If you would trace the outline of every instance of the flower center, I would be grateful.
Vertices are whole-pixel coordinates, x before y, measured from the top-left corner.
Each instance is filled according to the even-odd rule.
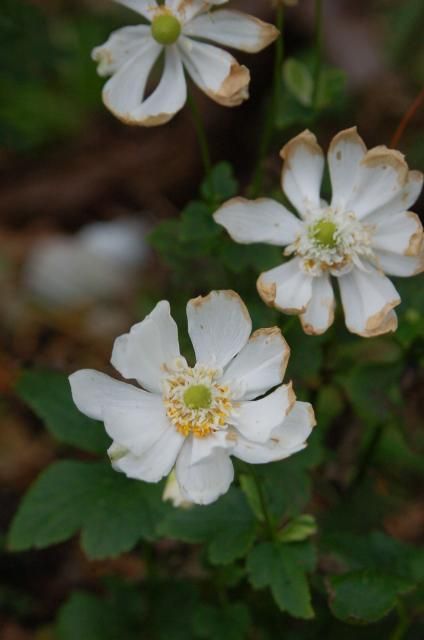
[[[160,14],[155,17],[152,22],[151,29],[152,36],[159,44],[166,45],[172,45],[177,41],[181,33],[181,24],[177,18],[170,14]]]
[[[210,390],[207,386],[201,384],[197,385],[190,386],[183,394],[183,399],[186,405],[190,409],[198,410],[201,409],[207,409],[211,406],[212,400],[212,394]]]
[[[230,391],[227,386],[220,384],[219,377],[223,375],[221,371],[200,365],[190,368],[180,360],[175,362],[173,366],[167,366],[165,369],[168,374],[164,380],[164,391],[163,395],[167,416],[179,433],[185,436],[191,435],[201,438],[206,437],[221,429],[225,428],[233,408]]]
[[[315,239],[317,243],[325,247],[333,248],[337,246],[337,241],[336,237],[337,227],[335,223],[329,220],[323,219],[313,225],[310,229],[310,236]]]

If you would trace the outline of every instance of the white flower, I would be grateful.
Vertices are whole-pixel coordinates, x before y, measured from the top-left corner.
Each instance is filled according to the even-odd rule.
[[[219,104],[230,107],[239,105],[247,98],[250,79],[249,70],[228,53],[201,40],[210,41],[251,53],[258,52],[275,40],[279,32],[274,26],[240,12],[228,10],[210,11],[213,6],[225,4],[228,0],[166,0],[165,4],[159,6],[155,0],[115,0],[141,14],[151,24],[125,27],[114,32],[106,43],[94,49],[92,58],[99,63],[98,71],[101,76],[112,76],[103,89],[103,100],[108,109],[121,120],[131,125],[155,126],[167,122],[184,106],[187,98],[187,91],[184,67],[198,87]],[[146,98],[147,81],[154,65],[163,51],[164,65],[161,81],[153,92]]]
[[[177,327],[170,314],[169,302],[163,301],[140,323],[115,341],[111,362],[125,379],[135,379],[143,389],[113,379],[96,371],[82,370],[70,376],[73,399],[78,408],[88,416],[103,421],[107,432],[113,440],[109,453],[114,468],[130,477],[148,482],[158,482],[174,469],[183,501],[208,505],[227,491],[233,479],[234,471],[230,456],[235,456],[249,463],[264,463],[285,458],[304,448],[314,423],[314,414],[311,406],[304,402],[296,402],[291,384],[281,385],[289,356],[289,349],[278,328],[255,331],[251,336],[251,322],[247,309],[238,295],[231,291],[214,291],[204,298],[198,297],[187,304],[188,328],[197,363],[191,368],[180,354]],[[277,388],[264,396],[273,387]]]
[[[329,146],[328,160],[332,189],[331,204],[321,200],[320,191],[324,168],[324,155],[313,134],[307,130],[290,141],[280,152],[283,158],[282,189],[299,214],[299,219],[282,205],[270,199],[252,201],[236,198],[223,205],[214,215],[215,221],[224,226],[234,240],[245,244],[259,242],[286,247],[285,255],[293,256],[291,260],[261,275],[257,284],[259,294],[266,303],[286,313],[299,314],[305,333],[322,335],[333,322],[335,302],[330,274],[338,279],[347,328],[352,332],[368,338],[397,329],[397,316],[393,310],[400,302],[399,294],[385,274],[404,277],[420,273],[424,268],[423,228],[418,216],[408,210],[421,192],[423,175],[416,171],[409,171],[403,155],[397,151],[381,146],[368,150],[354,127],[336,135]]]
[[[146,258],[148,249],[144,238],[145,230],[143,224],[135,220],[123,218],[109,222],[97,222],[85,226],[74,236],[56,235],[38,240],[34,244],[24,265],[23,278],[26,288],[35,296],[45,302],[59,307],[82,304],[96,300],[115,298],[128,290],[130,280],[136,270]]]

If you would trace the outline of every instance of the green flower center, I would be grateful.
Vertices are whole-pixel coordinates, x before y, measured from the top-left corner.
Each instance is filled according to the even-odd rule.
[[[337,246],[337,240],[335,236],[337,229],[337,227],[335,223],[329,220],[320,220],[312,226],[310,234],[312,238],[313,238],[321,245],[329,248],[333,248]]]
[[[152,22],[151,29],[152,36],[159,44],[166,45],[174,44],[178,39],[181,33],[181,25],[179,21],[175,16],[168,14],[161,14],[154,18]]]
[[[183,399],[186,406],[190,409],[198,410],[199,409],[207,409],[211,406],[212,400],[212,395],[210,389],[204,385],[200,384],[191,386],[184,392]]]

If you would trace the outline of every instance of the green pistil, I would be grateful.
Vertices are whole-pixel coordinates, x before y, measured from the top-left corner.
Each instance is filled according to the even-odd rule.
[[[153,37],[160,45],[172,45],[177,41],[181,33],[181,25],[179,21],[175,16],[168,14],[161,14],[152,20],[151,31]]]
[[[196,410],[201,409],[206,409],[210,407],[212,402],[212,395],[210,389],[204,385],[194,385],[188,388],[185,392],[183,396],[184,402],[188,408]]]
[[[335,236],[336,235],[337,227],[334,223],[328,220],[320,220],[311,227],[310,236],[313,238],[321,245],[328,248],[335,248],[337,245],[337,240]]]

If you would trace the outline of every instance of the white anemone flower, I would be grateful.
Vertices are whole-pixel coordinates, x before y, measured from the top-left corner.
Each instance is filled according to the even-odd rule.
[[[236,198],[223,205],[214,215],[215,220],[226,229],[234,240],[240,243],[265,243],[285,247],[285,255],[293,258],[259,276],[257,286],[259,294],[266,303],[288,314],[299,314],[304,331],[313,335],[323,334],[333,324],[335,301],[330,276],[335,276],[339,285],[347,328],[353,333],[369,337],[397,330],[397,316],[393,309],[400,303],[399,294],[387,275],[405,277],[420,273],[424,268],[423,228],[418,216],[407,209],[418,199],[424,176],[418,171],[410,171],[401,152],[381,146],[368,150],[354,127],[341,132],[333,138],[328,153],[328,162],[332,188],[332,198],[330,204],[321,199],[320,192],[324,169],[324,155],[313,134],[307,130],[291,140],[282,150],[283,165],[282,186],[286,196],[298,213],[299,218],[278,202],[266,198],[253,201]]]
[[[98,73],[102,76],[111,76],[103,89],[103,100],[106,106],[116,117],[130,125],[155,126],[168,122],[186,104],[187,90],[184,68],[198,87],[219,104],[231,107],[239,105],[248,98],[249,70],[227,52],[204,41],[212,42],[251,53],[260,51],[271,43],[279,34],[278,30],[272,25],[238,11],[226,10],[210,11],[214,6],[226,4],[227,0],[167,0],[160,5],[154,0],[115,0],[140,14],[151,23],[125,27],[114,32],[106,43],[93,50],[93,59],[98,62]],[[164,66],[161,79],[155,90],[147,97],[146,88],[148,79],[154,65],[162,52],[164,56]]]
[[[291,384],[282,384],[290,350],[278,328],[258,330],[251,335],[251,320],[245,305],[237,294],[231,291],[214,291],[207,296],[190,300],[187,306],[188,328],[197,363],[191,367],[180,354],[177,325],[171,317],[169,302],[161,301],[145,319],[115,341],[111,362],[125,379],[136,379],[141,388],[116,380],[96,371],[82,370],[70,376],[73,399],[79,410],[88,416],[102,421],[113,443],[108,452],[114,469],[134,479],[155,483],[171,473],[174,468],[182,500],[199,504],[209,504],[227,491],[233,481],[234,473],[231,455],[249,463],[264,463],[285,458],[303,449],[314,425],[314,411],[309,403],[297,402]]]

